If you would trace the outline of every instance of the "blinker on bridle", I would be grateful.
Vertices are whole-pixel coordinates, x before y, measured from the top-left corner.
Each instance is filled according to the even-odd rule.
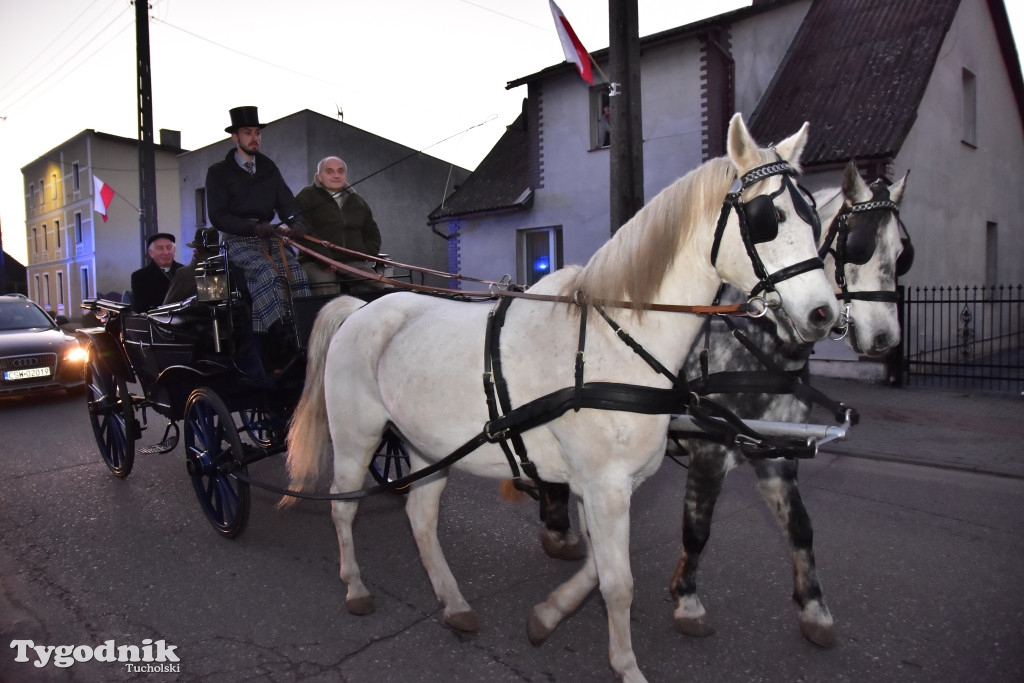
[[[754,245],[774,240],[778,236],[779,223],[786,219],[783,213],[775,207],[774,199],[787,190],[797,216],[812,227],[816,242],[820,235],[820,223],[815,209],[810,205],[791,179],[795,174],[793,167],[781,158],[777,161],[754,168],[740,178],[741,189],[726,196],[715,232],[711,255],[712,266],[716,264],[718,252],[730,210],[735,209],[739,222],[741,237],[759,283],[749,292],[752,298],[763,292],[775,292],[778,283],[802,273],[824,268],[822,258],[817,256],[781,269],[769,275]],[[746,202],[741,201],[741,193],[753,184],[777,175],[782,176],[782,185],[777,191],[769,195],[759,195]]]
[[[832,222],[819,251],[821,259],[831,252],[835,263],[835,280],[841,292],[837,297],[844,302],[844,308],[837,331],[842,335],[833,339],[839,340],[845,338],[853,322],[851,314],[852,300],[898,304],[898,296],[896,290],[850,291],[847,286],[846,269],[847,265],[865,265],[871,260],[877,248],[878,221],[858,227],[851,226],[851,220],[862,214],[883,211],[892,212],[898,224],[902,249],[894,265],[895,276],[906,275],[913,263],[914,251],[909,234],[899,215],[899,205],[889,198],[885,197],[844,206]]]

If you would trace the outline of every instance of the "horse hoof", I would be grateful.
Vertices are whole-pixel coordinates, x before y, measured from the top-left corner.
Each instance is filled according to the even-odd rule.
[[[535,608],[528,619],[527,630],[528,639],[533,646],[539,646],[545,642],[553,630],[543,624],[537,613]]]
[[[686,635],[693,637],[708,637],[715,633],[715,629],[706,613],[696,617],[681,617],[677,616],[674,620],[677,630]]]
[[[549,557],[566,561],[577,561],[582,559],[587,555],[578,535],[570,531],[563,534],[546,528],[541,535],[542,548]]]
[[[444,620],[446,625],[457,631],[464,632],[474,632],[478,630],[478,621],[473,611],[465,611],[445,616]]]
[[[823,624],[813,621],[801,620],[799,624],[801,633],[807,640],[816,645],[823,648],[832,648],[836,643],[836,637],[834,629],[831,624]]]
[[[375,611],[375,606],[373,597],[368,595],[347,600],[346,605],[348,612],[353,615],[359,616],[363,616],[371,614]]]

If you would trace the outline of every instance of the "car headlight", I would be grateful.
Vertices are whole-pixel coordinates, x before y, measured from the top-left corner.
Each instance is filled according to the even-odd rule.
[[[77,343],[65,351],[64,360],[71,363],[85,363],[88,359],[88,351]]]

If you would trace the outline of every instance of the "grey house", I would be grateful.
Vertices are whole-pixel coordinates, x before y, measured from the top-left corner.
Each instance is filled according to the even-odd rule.
[[[431,232],[425,219],[440,197],[444,197],[469,176],[469,171],[342,122],[305,109],[269,123],[263,131],[261,151],[274,160],[294,194],[312,182],[317,163],[326,156],[339,156],[348,164],[348,180],[370,205],[382,236],[382,251],[396,261],[443,270],[448,268],[447,242]],[[222,159],[234,146],[227,138],[179,156],[180,180],[181,234],[190,238],[197,228],[209,225],[205,201],[205,177],[209,166]],[[179,260],[186,262],[192,255],[184,248]],[[431,284],[447,284],[436,278]]]
[[[1011,189],[1024,175],[1024,97],[1019,59],[1001,0],[763,0],[748,7],[641,39],[642,113],[645,192],[647,199],[703,161],[724,152],[725,123],[734,111],[742,112],[756,138],[764,144],[794,133],[804,121],[811,121],[810,143],[802,160],[809,188],[837,185],[843,164],[857,159],[864,174],[896,180],[913,168],[901,212],[916,244],[915,266],[901,284],[1021,282],[1024,278],[1024,242],[1020,238],[1024,194]],[[452,269],[483,278],[510,272],[519,283],[530,284],[553,267],[584,262],[609,236],[609,153],[598,137],[600,113],[608,94],[605,84],[589,88],[566,62],[508,83],[508,87],[528,86],[524,112],[460,189],[429,216],[435,230],[449,236]],[[599,64],[607,65],[607,50],[593,53]]]
[[[1024,281],[1024,194],[1015,189],[1024,174],[1024,80],[1002,0],[759,0],[751,6],[640,39],[644,190],[647,199],[705,160],[724,153],[726,124],[733,112],[742,112],[755,138],[764,145],[791,135],[807,120],[812,126],[803,158],[804,185],[812,190],[838,185],[842,167],[853,158],[865,176],[897,180],[912,169],[900,211],[917,251],[913,268],[900,285],[1015,284]],[[450,268],[472,276],[494,278],[506,272],[526,286],[563,264],[584,263],[609,237],[609,152],[599,133],[601,111],[608,98],[607,84],[588,87],[565,62],[508,83],[508,88],[527,86],[524,111],[464,185],[429,217],[436,231],[449,236]],[[883,377],[886,369],[878,362],[835,370],[857,357],[840,343],[818,343],[814,371],[832,374]],[[606,68],[607,50],[592,53],[597,62]]]

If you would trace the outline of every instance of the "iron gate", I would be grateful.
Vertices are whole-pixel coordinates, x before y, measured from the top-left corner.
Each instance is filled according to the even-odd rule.
[[[1024,334],[1022,285],[997,285],[993,286],[899,287],[902,330],[900,380],[904,384],[1020,392],[1024,391]]]

